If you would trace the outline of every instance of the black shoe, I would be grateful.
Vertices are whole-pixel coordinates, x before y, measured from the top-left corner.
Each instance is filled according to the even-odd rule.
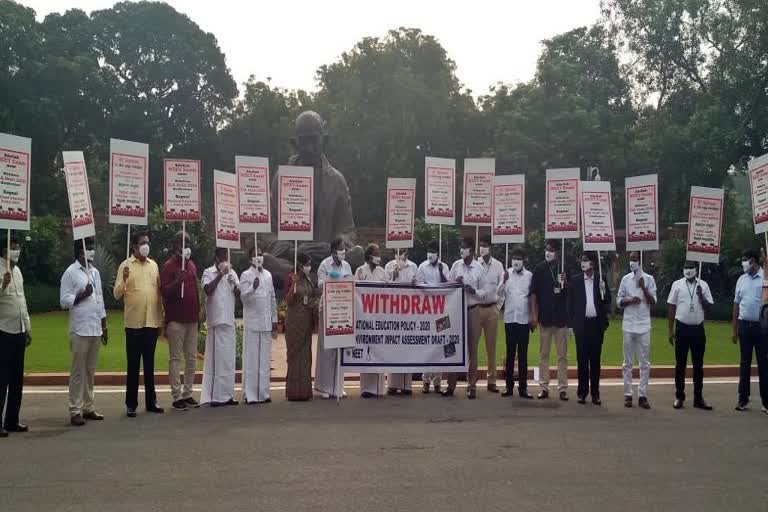
[[[454,389],[449,387],[446,390],[441,392],[441,396],[444,397],[450,397],[454,396]]]
[[[189,407],[194,408],[199,408],[200,406],[199,402],[197,402],[194,398],[190,397],[184,399],[184,401]]]
[[[634,407],[633,406],[633,400],[632,396],[625,396],[624,402],[624,406],[628,408]]]
[[[533,399],[534,397],[533,395],[527,392],[527,390],[520,389],[519,388],[518,393],[521,398],[529,399]]]
[[[127,408],[126,412],[126,416],[130,418],[135,418],[137,415],[136,408]]]
[[[600,398],[599,395],[597,395],[592,397],[592,404],[598,406],[600,406],[602,403]]]
[[[549,397],[549,392],[546,390],[541,390],[537,396],[538,399],[548,399]]]
[[[393,388],[388,388],[387,391],[387,395],[392,396],[393,396],[397,395],[398,391],[397,389]]]
[[[0,427],[0,438],[6,438],[10,435],[9,434],[4,428]]]
[[[210,402],[209,405],[209,407],[214,408],[222,407],[228,405],[226,402]]]
[[[267,404],[272,403],[271,397],[268,397],[263,403]]]
[[[513,396],[513,388],[506,388],[501,394],[502,397],[509,397]]]
[[[676,409],[682,409],[684,404],[684,400],[680,399],[676,399],[673,404],[673,408]]]
[[[496,384],[491,384],[487,386],[487,390],[492,393],[499,393],[499,390]]]
[[[361,397],[365,399],[373,398],[377,395],[373,394],[375,393],[367,392],[368,391],[361,393]]]
[[[184,400],[177,400],[172,403],[172,407],[174,410],[181,411],[188,411],[189,407],[188,406]]]
[[[430,383],[429,381],[425,381],[423,384],[423,386],[422,393],[427,394],[431,393],[430,392]]]
[[[223,405],[230,406],[234,406],[239,405],[239,402],[237,400],[231,399],[230,399]]]
[[[71,425],[81,427],[79,426],[84,426],[86,422],[81,414],[76,414],[70,418],[70,421]]]
[[[105,417],[99,413],[95,411],[91,411],[82,415],[85,420],[102,421],[106,418]]]
[[[155,405],[150,406],[146,407],[146,411],[149,412],[153,413],[160,414],[164,413],[164,409],[160,407],[155,404]]]
[[[740,401],[735,408],[736,411],[741,411],[739,412],[747,411],[749,408],[749,402],[747,401],[743,401],[745,402]]]
[[[580,404],[585,404],[586,402],[586,397],[579,396],[577,399],[577,403]]]
[[[639,397],[638,402],[639,407],[647,410],[652,408],[651,407],[647,398],[648,397]]]
[[[407,396],[412,396],[412,390],[408,389],[406,390],[401,390],[402,395]]]
[[[468,399],[476,399],[476,391],[473,387],[472,389],[468,390]]]
[[[703,410],[713,410],[713,408],[709,403],[702,399],[694,402],[694,408],[702,409]]]
[[[5,428],[8,432],[17,433],[21,433],[28,432],[30,428],[26,425],[19,423],[18,423],[14,425],[6,425]]]

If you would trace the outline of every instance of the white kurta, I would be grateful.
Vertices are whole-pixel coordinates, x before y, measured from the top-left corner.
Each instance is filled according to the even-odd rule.
[[[369,393],[378,396],[383,395],[386,389],[384,375],[383,373],[360,373],[360,393]],[[358,268],[355,273],[355,277],[357,281],[363,281],[386,282],[390,279],[383,267],[377,265],[372,271],[370,265],[366,263]]]
[[[322,309],[322,301],[320,301],[320,312],[319,316],[321,325],[319,329],[317,353],[315,367],[315,377],[314,386],[316,391],[327,394],[333,397],[343,397],[343,374],[339,367],[338,349],[324,349],[324,329]],[[346,261],[342,261],[340,266],[334,264],[331,256],[322,261],[318,269],[318,285],[322,291],[325,281],[352,276],[351,268]],[[332,277],[331,274],[338,274],[338,277]]]
[[[271,272],[264,269],[258,270],[252,266],[241,274],[240,278],[241,300],[243,305],[244,334],[242,359],[243,363],[243,400],[248,403],[263,402],[270,398],[270,371],[272,336],[272,325],[277,322],[277,305]],[[253,286],[258,277],[258,286]]]
[[[235,304],[235,291],[239,285],[237,275],[231,270],[227,277],[222,278],[213,294],[206,296],[206,324],[207,328],[206,347],[204,361],[204,371],[201,398],[201,403],[225,403],[234,398],[236,347],[235,322],[234,314]],[[203,272],[202,283],[204,287],[216,278],[218,271],[215,267],[210,267]]]
[[[387,263],[386,268],[387,272],[392,278],[392,282],[399,283],[413,283],[416,279],[418,268],[414,262],[407,260],[403,265],[398,258]],[[387,373],[387,388],[404,391],[410,391],[412,387],[412,374],[408,373]],[[397,269],[397,280],[392,276]]]

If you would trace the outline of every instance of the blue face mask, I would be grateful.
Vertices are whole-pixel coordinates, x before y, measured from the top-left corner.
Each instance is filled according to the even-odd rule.
[[[329,277],[333,279],[337,279],[341,277],[341,274],[337,271],[330,271],[328,274]]]

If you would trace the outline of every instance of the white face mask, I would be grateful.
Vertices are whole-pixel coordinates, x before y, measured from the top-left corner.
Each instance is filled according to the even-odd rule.
[[[257,267],[261,268],[263,264],[263,256],[256,256],[251,259],[252,264],[256,266]]]
[[[547,262],[551,262],[555,260],[556,255],[555,252],[551,251],[545,251],[545,259]]]
[[[142,257],[146,257],[148,256],[150,252],[150,248],[148,242],[147,244],[143,244],[139,246],[139,253]]]
[[[584,261],[581,262],[581,267],[582,271],[586,272],[586,271],[591,269],[592,268],[592,264],[591,261],[586,262]]]
[[[438,255],[435,253],[427,253],[427,258],[430,263],[436,263],[438,258]]]
[[[462,259],[466,258],[470,256],[471,252],[469,248],[461,248],[460,253]]]
[[[751,269],[751,263],[748,261],[742,261],[741,265],[742,263],[743,272],[746,273]]]
[[[189,247],[185,247],[183,251],[183,257],[185,260],[189,260],[191,257],[191,248]]]
[[[481,257],[484,257],[489,255],[490,253],[490,248],[481,246],[479,249],[479,253]]]
[[[684,271],[684,277],[688,279],[692,279],[696,277],[696,273],[697,273],[695,268],[685,268]]]
[[[381,257],[379,256],[372,256],[371,261],[372,263],[376,265],[380,265],[381,263]]]
[[[336,255],[339,261],[344,261],[346,252],[345,250],[337,250],[336,253]]]
[[[85,257],[87,261],[91,262],[94,260],[95,256],[95,250],[85,250]]]
[[[311,266],[309,265],[307,266],[303,266],[302,269],[305,274],[309,275],[311,271]]]
[[[511,264],[514,271],[521,271],[523,267],[523,261],[518,259],[513,259],[512,261],[511,259]]]
[[[229,263],[225,261],[226,262],[219,262],[218,267],[219,271],[223,274],[228,274],[230,270]]]
[[[630,261],[629,263],[629,267],[632,272],[636,272],[640,269],[640,265],[638,261]]]

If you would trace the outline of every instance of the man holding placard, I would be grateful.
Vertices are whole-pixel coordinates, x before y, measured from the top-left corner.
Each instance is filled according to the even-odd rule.
[[[415,284],[416,280],[416,276],[418,269],[417,265],[413,261],[408,258],[408,249],[400,249],[395,259],[388,262],[385,267],[387,273],[393,283]],[[395,395],[399,393],[408,396],[412,394],[412,374],[408,373],[390,373],[386,375],[387,381],[387,391],[388,395]]]
[[[418,266],[416,279],[418,284],[435,286],[447,283],[448,281],[449,270],[447,265],[439,259],[439,245],[437,240],[431,240],[427,246],[427,259]],[[430,393],[430,384],[432,384],[436,393],[441,393],[441,388],[442,374],[438,372],[426,372],[422,375],[423,385],[423,393]]]

